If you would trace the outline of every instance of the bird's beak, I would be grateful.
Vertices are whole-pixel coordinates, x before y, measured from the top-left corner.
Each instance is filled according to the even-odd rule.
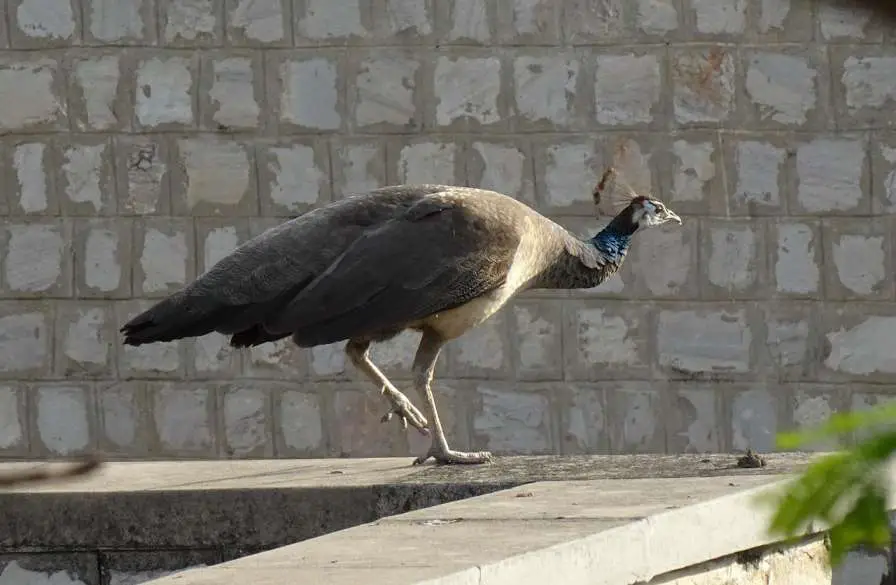
[[[680,225],[682,224],[682,220],[678,215],[670,210],[666,210],[665,221],[668,222],[673,221]]]

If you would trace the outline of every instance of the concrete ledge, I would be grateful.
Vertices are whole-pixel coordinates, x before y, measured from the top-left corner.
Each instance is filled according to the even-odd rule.
[[[100,566],[100,576],[83,578],[84,583],[112,584],[111,571],[146,577],[201,564],[227,563],[179,573],[177,583],[280,582],[343,583],[393,581],[416,584],[429,577],[449,584],[474,575],[477,584],[488,574],[530,574],[541,557],[562,559],[597,546],[600,539],[647,538],[643,524],[662,511],[774,481],[777,475],[798,470],[810,459],[805,455],[772,455],[763,469],[739,469],[734,455],[685,456],[513,457],[480,467],[411,467],[409,459],[261,461],[118,462],[91,477],[30,488],[0,490],[0,501],[8,529],[0,532],[0,552],[26,554],[18,557],[51,569],[52,561],[37,558],[37,553],[67,554],[64,566]],[[6,471],[29,464],[5,464]]]

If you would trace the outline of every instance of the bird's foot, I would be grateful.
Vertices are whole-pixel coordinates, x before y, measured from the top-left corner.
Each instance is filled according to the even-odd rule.
[[[421,465],[431,458],[433,458],[437,464],[444,465],[482,464],[493,461],[493,457],[491,453],[487,451],[473,452],[465,452],[448,449],[444,449],[437,447],[432,447],[426,455],[418,457],[414,460],[413,465]]]
[[[428,436],[430,432],[427,426],[428,422],[424,415],[415,407],[405,395],[400,392],[389,392],[387,388],[383,387],[382,392],[392,405],[393,409],[381,418],[381,422],[385,423],[389,421],[397,415],[402,426],[406,431],[409,425],[415,428],[424,436]]]

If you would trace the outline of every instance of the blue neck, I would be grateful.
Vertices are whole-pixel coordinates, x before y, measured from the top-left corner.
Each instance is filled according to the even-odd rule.
[[[612,262],[621,262],[624,257],[632,239],[632,234],[627,234],[619,231],[611,224],[590,239],[591,244],[604,256]]]

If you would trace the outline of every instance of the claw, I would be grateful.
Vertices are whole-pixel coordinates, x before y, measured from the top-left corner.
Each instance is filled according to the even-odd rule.
[[[493,456],[489,451],[471,452],[462,452],[449,449],[445,450],[432,446],[427,454],[416,458],[411,465],[423,465],[428,459],[433,458],[437,464],[441,465],[464,464],[478,464],[489,463],[493,461]]]

